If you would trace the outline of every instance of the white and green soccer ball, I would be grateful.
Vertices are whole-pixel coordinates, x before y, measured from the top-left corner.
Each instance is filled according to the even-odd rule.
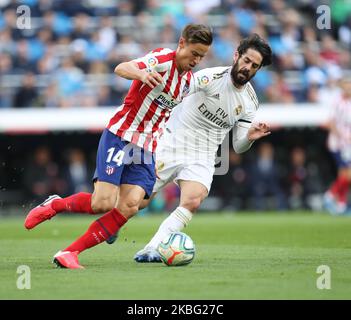
[[[163,262],[168,266],[180,266],[189,264],[194,258],[195,254],[195,246],[193,241],[187,234],[180,232],[173,232],[166,237],[159,245],[157,249]]]

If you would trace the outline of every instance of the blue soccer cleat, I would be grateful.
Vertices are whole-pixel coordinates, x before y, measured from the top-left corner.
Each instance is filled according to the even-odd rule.
[[[323,197],[323,206],[325,210],[329,213],[333,215],[336,215],[336,202],[334,197],[328,192],[326,192]]]
[[[115,234],[110,236],[106,241],[107,244],[113,244],[117,239],[119,235],[118,232]]]
[[[139,263],[158,263],[162,262],[161,259],[161,258],[158,252],[155,248],[149,247],[147,247],[137,252],[134,257],[134,260]]]

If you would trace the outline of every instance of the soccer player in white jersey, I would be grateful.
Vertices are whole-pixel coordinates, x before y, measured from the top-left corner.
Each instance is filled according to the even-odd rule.
[[[326,192],[324,196],[324,205],[326,210],[333,215],[337,215],[345,213],[347,209],[348,200],[348,196],[351,180],[351,78],[345,77],[340,82],[342,92],[340,98],[335,103],[332,110],[329,125],[329,132],[327,144],[330,151],[334,159],[338,169],[337,177]]]
[[[271,64],[272,56],[271,49],[267,43],[255,33],[249,37],[242,40],[234,55],[234,62],[232,67],[218,67],[201,70],[194,75],[195,80],[192,84],[190,90],[198,93],[187,97],[175,111],[161,140],[157,154],[157,160],[160,165],[158,172],[159,177],[154,187],[152,197],[169,182],[175,181],[180,188],[180,202],[178,207],[163,221],[155,235],[147,245],[135,255],[134,259],[138,262],[157,262],[161,261],[156,249],[158,245],[169,233],[182,230],[190,221],[203,200],[209,193],[215,169],[215,160],[217,149],[229,131],[233,129],[233,148],[238,154],[247,151],[255,141],[270,134],[269,127],[266,123],[252,124],[258,107],[258,101],[254,90],[249,81],[261,67]],[[143,206],[147,205],[150,200],[144,200]]]
[[[52,196],[40,205],[30,211],[25,220],[25,227],[30,230],[40,223],[64,211],[104,215],[92,223],[86,232],[79,238],[65,249],[59,251],[54,257],[54,261],[59,267],[70,268],[83,268],[78,261],[78,254],[85,250],[105,241],[111,242],[118,231],[138,210],[143,198],[151,195],[156,180],[154,154],[158,139],[173,108],[182,101],[183,97],[189,93],[190,82],[193,75],[191,70],[199,63],[206,54],[212,42],[212,31],[206,25],[190,24],[184,28],[176,50],[161,48],[154,50],[142,58],[119,64],[115,69],[116,74],[124,78],[134,80],[124,101],[109,122],[100,139],[97,155],[93,194],[87,193],[78,193],[63,199],[56,195]]]

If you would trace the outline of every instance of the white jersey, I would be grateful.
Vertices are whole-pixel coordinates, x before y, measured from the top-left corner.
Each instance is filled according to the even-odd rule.
[[[194,78],[190,86],[190,95],[183,100],[175,109],[168,123],[164,135],[161,139],[159,149],[157,149],[156,156],[158,160],[166,155],[168,160],[171,154],[181,158],[194,159],[201,157],[207,159],[208,164],[214,164],[217,150],[219,146],[223,141],[228,132],[233,129],[233,139],[245,137],[258,108],[258,100],[253,88],[249,82],[240,90],[235,87],[232,82],[230,72],[232,67],[215,67],[202,70],[194,74]]]
[[[243,152],[250,148],[251,144],[247,138],[247,133],[258,108],[258,103],[256,95],[250,83],[248,83],[240,90],[233,85],[230,73],[232,67],[218,67],[205,69],[194,74],[194,78],[190,85],[190,95],[183,100],[174,110],[156,152],[159,179],[157,179],[153,191],[157,192],[173,179],[177,184],[178,180],[195,181],[204,185],[209,193],[215,169],[215,162],[217,150],[229,131],[233,128],[233,147],[236,152]]]

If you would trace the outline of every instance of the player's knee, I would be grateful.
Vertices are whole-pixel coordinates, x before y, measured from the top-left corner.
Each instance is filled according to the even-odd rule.
[[[114,208],[115,204],[115,200],[111,198],[95,198],[93,197],[92,199],[91,206],[94,213],[105,213],[112,210]]]
[[[180,205],[181,206],[187,209],[192,212],[193,212],[197,211],[201,204],[202,200],[202,198],[200,197],[191,197],[193,198],[188,198],[183,201]]]
[[[118,204],[118,209],[128,218],[132,217],[133,216],[137,213],[139,209],[140,203],[137,199],[131,198],[130,198],[126,200],[125,201],[121,200],[119,206]]]

